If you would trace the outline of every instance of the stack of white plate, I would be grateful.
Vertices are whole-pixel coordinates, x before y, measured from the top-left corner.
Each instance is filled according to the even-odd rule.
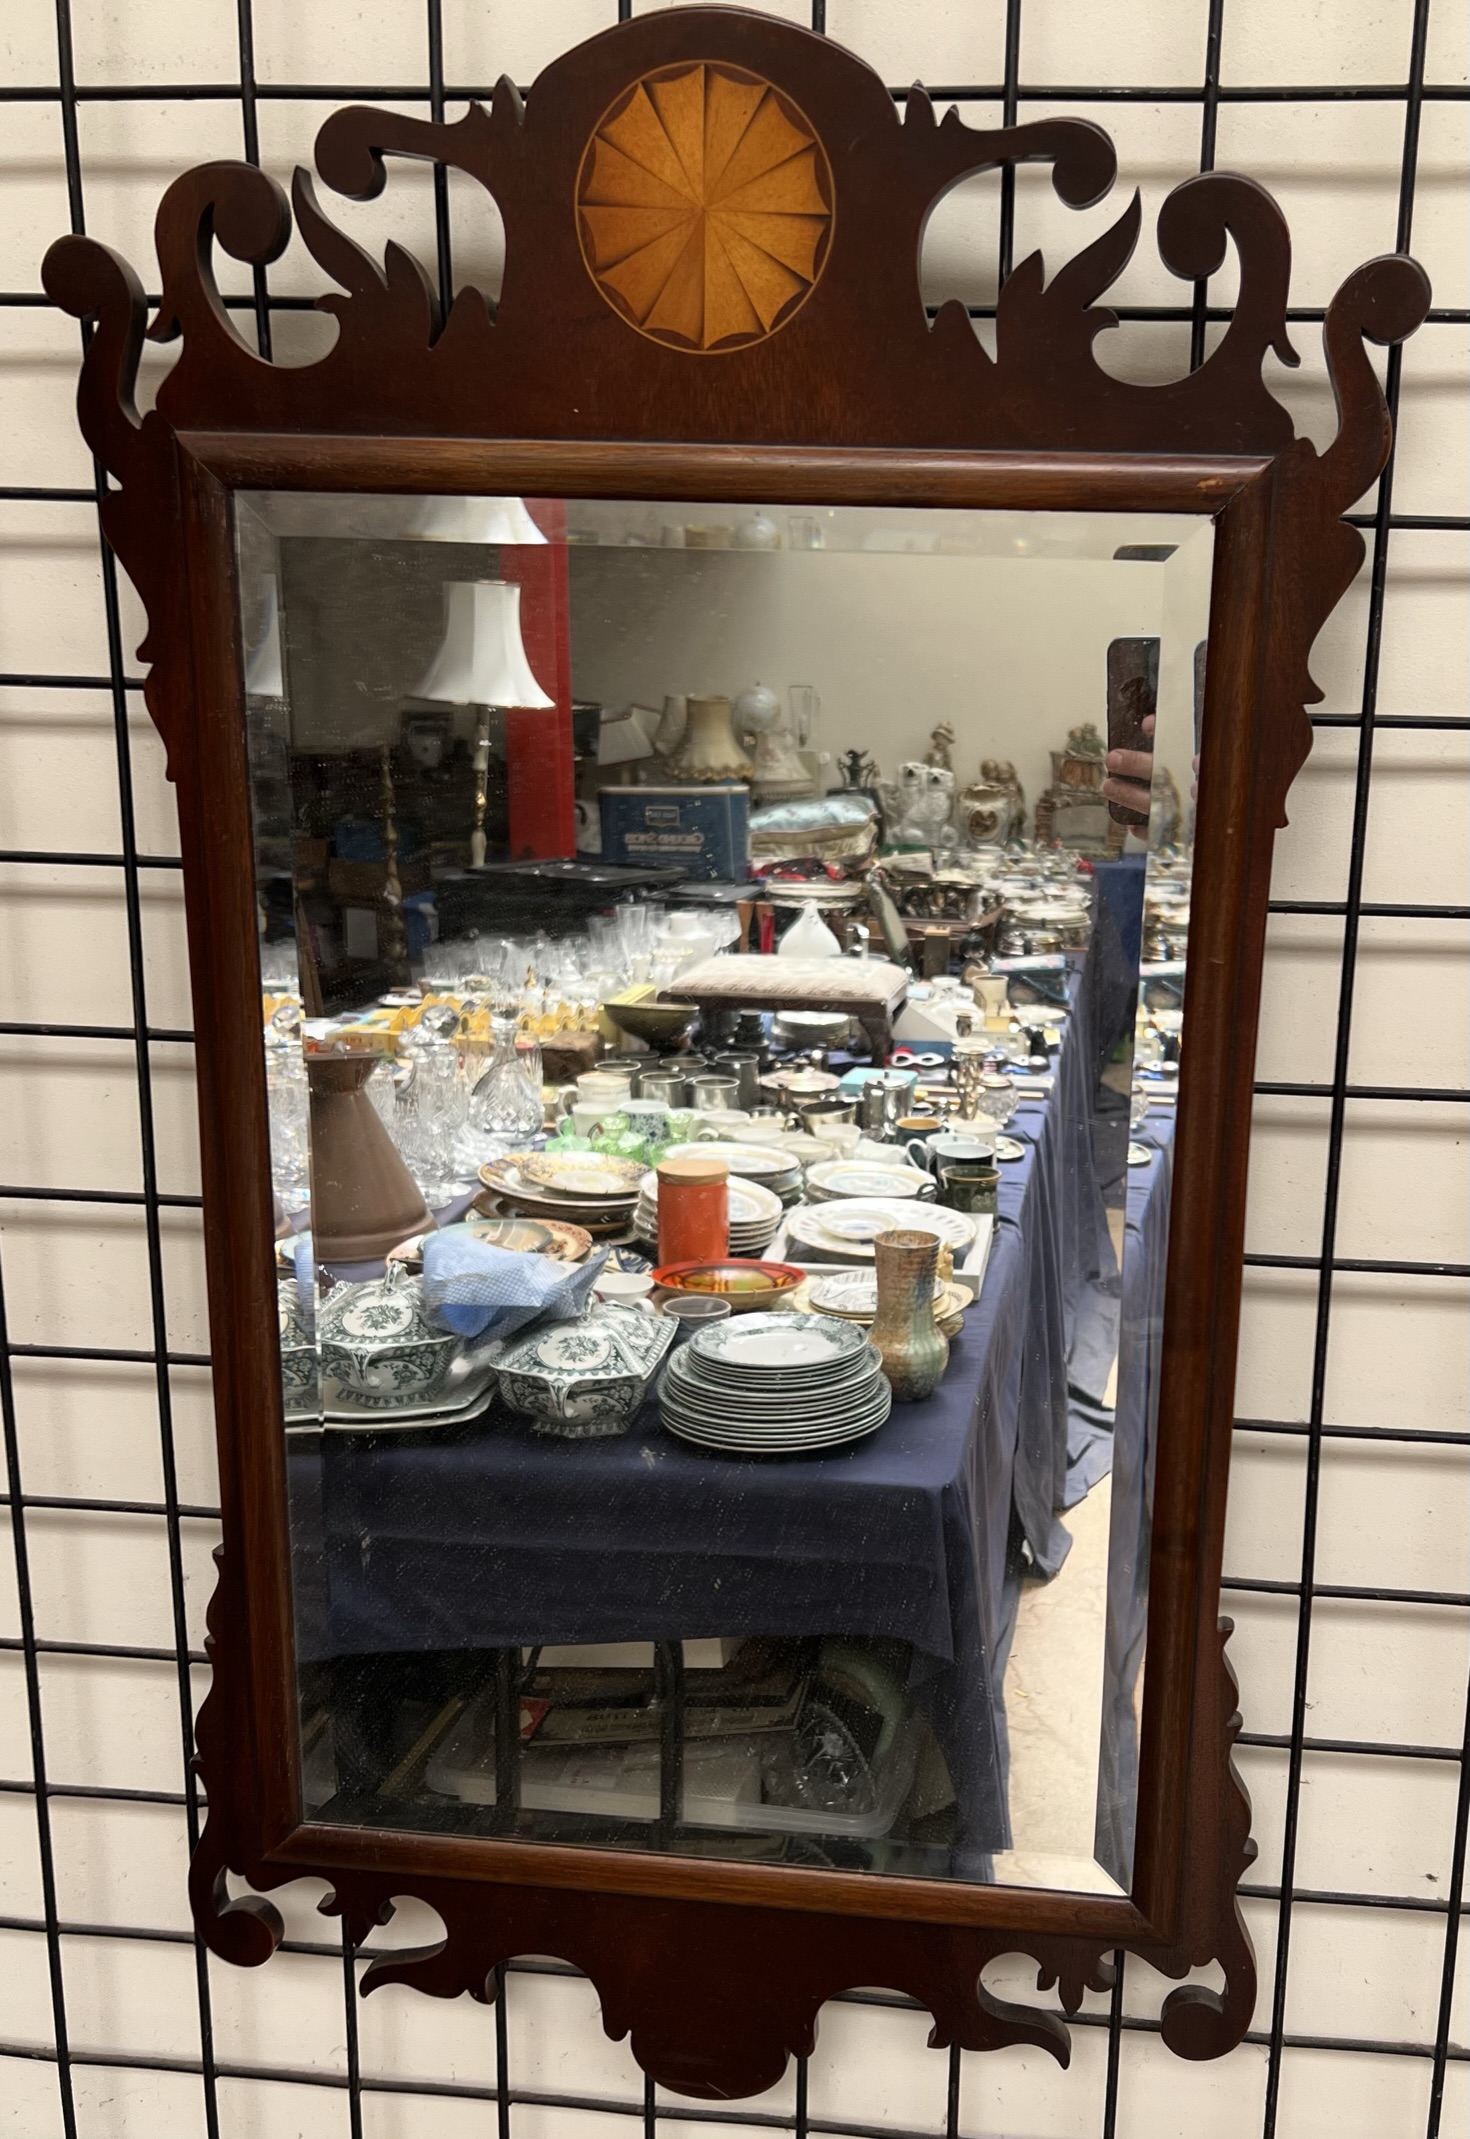
[[[670,1146],[661,1156],[670,1159],[692,1156],[702,1159],[715,1159],[725,1164],[731,1176],[758,1183],[773,1192],[787,1205],[799,1200],[802,1181],[801,1166],[796,1157],[780,1147],[743,1143],[736,1140],[722,1141],[708,1140]]]
[[[807,1297],[812,1311],[842,1320],[869,1325],[875,1320],[878,1308],[876,1268],[869,1266],[862,1269],[839,1269],[826,1276],[813,1276],[808,1285]],[[947,1335],[958,1334],[964,1310],[971,1304],[971,1294],[958,1284],[936,1278],[933,1290],[934,1318]]]
[[[878,1354],[859,1325],[821,1316],[776,1313],[746,1315],[703,1329],[669,1359],[660,1390],[661,1423],[674,1436],[710,1451],[744,1455],[783,1455],[827,1452],[868,1436],[886,1420],[893,1400]]]
[[[856,1159],[834,1159],[809,1167],[806,1176],[807,1201],[814,1203],[847,1198],[872,1198],[933,1201],[935,1193],[934,1178],[920,1167],[896,1163],[888,1165]]]
[[[738,1258],[759,1258],[775,1236],[785,1213],[780,1197],[757,1181],[732,1179],[728,1181],[729,1254]],[[640,1188],[634,1223],[638,1239],[649,1248],[657,1248],[658,1220],[658,1181],[655,1173],[647,1174]]]
[[[516,1154],[480,1167],[480,1182],[511,1212],[545,1221],[571,1223],[601,1237],[625,1231],[636,1207],[640,1168],[629,1167],[629,1177],[614,1185],[611,1173],[568,1169],[553,1177],[533,1178],[522,1169],[522,1161],[532,1155]],[[620,1168],[628,1163],[620,1160],[612,1162]]]
[[[949,1245],[957,1257],[974,1243],[979,1225],[973,1216],[917,1200],[844,1198],[792,1211],[788,1221],[788,1252],[803,1262],[828,1260],[851,1264],[872,1261],[874,1240],[883,1232],[900,1228],[928,1232]]]

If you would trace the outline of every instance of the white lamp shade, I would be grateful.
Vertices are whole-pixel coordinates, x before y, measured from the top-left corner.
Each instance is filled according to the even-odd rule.
[[[548,538],[536,524],[521,499],[513,496],[437,496],[421,501],[414,531],[420,540],[489,545],[544,545]]]
[[[447,583],[445,635],[438,654],[414,696],[443,702],[506,708],[550,709],[556,702],[543,692],[529,666],[520,631],[520,585],[497,582]]]
[[[278,585],[275,574],[261,575],[264,594],[263,622],[259,636],[247,654],[245,670],[245,688],[249,695],[279,698],[284,695],[284,683],[281,644]]]

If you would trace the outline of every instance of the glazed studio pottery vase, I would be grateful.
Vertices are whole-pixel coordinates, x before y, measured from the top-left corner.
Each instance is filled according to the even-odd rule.
[[[675,781],[693,783],[718,783],[749,780],[754,767],[738,743],[733,729],[731,701],[721,696],[687,698],[687,718],[682,741],[665,760],[665,773]]]
[[[364,1087],[378,1060],[373,1054],[307,1054],[307,1073],[310,1101],[312,1225],[317,1263],[379,1261],[400,1241],[429,1227],[430,1219],[426,1204]]]
[[[896,1402],[920,1402],[933,1393],[947,1368],[949,1344],[934,1319],[934,1293],[940,1243],[934,1235],[913,1230],[897,1229],[878,1235],[874,1243],[878,1306],[870,1337],[880,1356]]]

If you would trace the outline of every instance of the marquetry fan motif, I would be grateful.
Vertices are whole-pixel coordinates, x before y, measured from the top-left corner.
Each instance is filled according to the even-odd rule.
[[[577,205],[584,258],[601,293],[630,323],[655,340],[689,351],[726,351],[761,340],[785,322],[808,295],[822,271],[832,224],[832,182],[824,150],[800,112],[767,82],[729,67],[701,64],[647,76],[613,106],[592,135],[579,172]]]

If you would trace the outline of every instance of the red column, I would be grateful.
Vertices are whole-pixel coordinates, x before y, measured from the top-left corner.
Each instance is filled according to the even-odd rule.
[[[574,784],[568,589],[564,501],[526,499],[527,509],[549,539],[546,545],[507,547],[500,552],[500,570],[505,581],[521,585],[521,634],[530,666],[543,690],[555,700],[554,710],[507,709],[505,717],[510,854],[512,859],[572,857],[575,852]]]

